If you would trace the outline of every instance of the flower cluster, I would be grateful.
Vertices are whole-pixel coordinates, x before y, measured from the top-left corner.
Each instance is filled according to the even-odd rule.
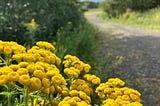
[[[88,95],[89,95],[89,96],[93,94],[93,90],[91,85],[84,80],[80,79],[77,79],[73,81],[71,87],[70,85],[70,90],[73,90],[82,91]]]
[[[0,68],[0,85],[8,84],[6,83],[9,82],[18,82],[23,85],[28,87],[30,91],[35,91],[40,89],[43,88],[43,93],[47,94],[52,93],[52,94],[56,92],[58,92],[56,93],[62,92],[63,88],[66,86],[66,82],[64,78],[60,73],[59,69],[54,65],[51,65],[47,63],[41,62],[32,63],[24,62],[20,62],[19,64],[15,65],[16,64],[12,64],[9,66],[5,66]]]
[[[141,94],[137,91],[133,89],[125,87],[125,82],[124,82],[118,78],[110,78],[106,83],[101,83],[100,78],[94,75],[88,73],[90,70],[91,66],[85,63],[75,56],[65,55],[63,63],[60,58],[54,53],[55,47],[51,44],[47,42],[41,41],[37,42],[36,45],[27,50],[24,46],[19,45],[15,42],[8,42],[0,41],[0,86],[5,86],[9,93],[0,93],[3,94],[7,94],[8,98],[8,103],[10,103],[11,98],[12,94],[10,92],[14,91],[23,96],[23,105],[28,106],[60,106],[91,106],[92,102],[92,98],[94,91],[98,94],[99,98],[103,100],[102,106],[143,106],[140,102],[140,98]],[[61,63],[62,63],[63,67],[59,68]]]
[[[67,55],[63,58],[65,59],[63,62],[65,68],[71,67],[75,67],[74,68],[79,70],[79,73],[83,71],[86,73],[90,71],[91,66],[88,64],[83,63],[85,62],[80,61],[80,59],[78,57],[69,55]],[[73,71],[72,70],[72,72],[73,72]],[[77,73],[78,73],[78,72],[77,71]]]
[[[85,93],[81,91],[73,90],[70,91],[70,96],[65,97],[59,104],[58,106],[90,106],[91,100],[91,98]]]
[[[0,54],[8,55],[15,54],[24,53],[26,49],[24,49],[26,48],[20,45],[15,42],[11,41],[12,42],[2,41],[0,39]]]
[[[82,77],[84,77],[84,79],[91,83],[95,85],[97,85],[101,83],[101,79],[98,77],[94,75],[90,74],[86,74]]]
[[[103,102],[103,106],[110,106],[114,105],[119,106],[142,106],[142,104],[140,102],[140,98],[141,94],[136,90],[126,87],[124,87],[125,83],[121,80],[117,78],[113,78],[109,79],[106,83],[102,83],[96,88],[96,92],[100,98],[104,100]],[[137,104],[135,105],[132,104]]]
[[[11,57],[17,61],[20,61],[33,62],[41,61],[46,63],[53,64],[60,64],[61,62],[60,58],[58,57],[53,53],[51,51],[55,50],[54,45],[53,47],[50,43],[46,42],[44,42],[40,41],[36,43],[37,45],[38,46],[34,46],[25,53],[21,53],[13,55],[13,57]]]

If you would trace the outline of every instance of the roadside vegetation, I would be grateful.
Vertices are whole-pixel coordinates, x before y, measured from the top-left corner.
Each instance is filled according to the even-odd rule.
[[[100,4],[100,8],[104,11],[103,12],[99,17],[105,20],[121,23],[129,25],[134,26],[151,29],[155,30],[160,31],[160,7],[159,9],[160,2],[155,0],[156,1],[152,1],[148,0],[147,1],[141,0],[142,1],[134,0],[126,0],[126,2],[120,2],[113,0],[106,0]]]

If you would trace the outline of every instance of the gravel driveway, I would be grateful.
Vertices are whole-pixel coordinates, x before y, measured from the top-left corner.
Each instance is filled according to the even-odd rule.
[[[99,52],[102,59],[101,64],[102,68],[101,66],[102,72],[100,73],[107,74],[105,78],[112,77],[118,77],[126,81],[128,85],[129,86],[140,91],[142,94],[142,103],[146,106],[160,106],[160,33],[154,31],[137,28],[131,27],[128,26],[115,23],[108,22],[98,19],[97,20],[96,14],[90,14],[86,15],[86,17],[90,22],[98,28],[100,32],[99,35],[101,47],[100,51]],[[105,66],[106,62],[105,61],[105,56],[108,52],[112,52],[117,55],[121,55],[124,56],[125,60],[119,67],[117,70],[113,70],[113,71],[109,73],[105,72],[105,70],[107,70]]]

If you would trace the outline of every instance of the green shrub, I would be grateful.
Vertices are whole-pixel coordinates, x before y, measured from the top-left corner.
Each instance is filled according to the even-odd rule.
[[[134,11],[136,11],[143,12],[153,8],[155,8],[159,6],[160,6],[160,1],[158,0],[104,0],[104,2],[100,3],[100,7],[110,16],[108,17],[116,17],[123,14],[124,13],[129,10]]]
[[[28,31],[24,25],[24,24],[29,22],[33,19],[39,24],[39,28],[36,32],[35,34],[36,40],[47,40],[47,41],[51,40],[56,39],[55,35],[57,31],[60,27],[65,27],[68,21],[71,21],[74,27],[78,27],[81,22],[83,21],[83,17],[79,9],[78,1],[76,0],[42,0],[38,1],[34,0],[8,0],[6,1],[0,1],[0,21],[1,19],[0,26],[0,39],[5,40],[11,40],[16,41],[22,44],[24,44],[28,41],[25,40],[28,39],[28,33],[25,33]]]
[[[56,46],[57,50],[57,55],[58,53],[60,57],[64,57],[64,55],[69,54],[75,55],[79,57],[84,61],[92,65],[90,66],[93,66],[93,69],[98,66],[97,53],[96,54],[99,45],[99,41],[97,35],[98,32],[96,28],[95,28],[90,24],[87,22],[84,24],[80,24],[80,27],[78,28],[73,28],[73,27],[72,23],[69,22],[65,28],[60,28],[57,33],[57,42]]]

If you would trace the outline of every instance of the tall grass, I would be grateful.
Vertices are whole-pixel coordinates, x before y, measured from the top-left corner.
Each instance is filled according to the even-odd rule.
[[[111,21],[125,24],[129,25],[134,26],[145,28],[156,30],[160,31],[160,8],[154,8],[156,9],[152,9],[148,11],[142,13],[138,12],[132,11],[127,12],[122,15],[119,16],[115,18],[108,18],[107,14],[105,13],[103,13],[99,16],[102,18],[106,20],[107,20]]]

